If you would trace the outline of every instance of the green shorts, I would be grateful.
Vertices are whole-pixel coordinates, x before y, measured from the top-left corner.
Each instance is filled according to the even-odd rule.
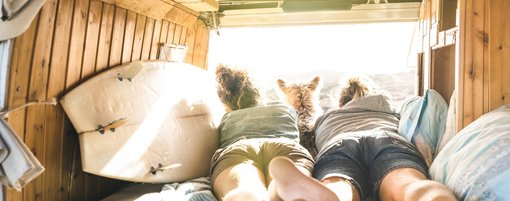
[[[213,185],[216,178],[220,173],[226,169],[242,163],[251,163],[262,171],[264,175],[268,175],[267,169],[270,161],[274,158],[281,156],[286,157],[293,161],[296,166],[305,168],[311,173],[313,170],[314,162],[312,157],[308,151],[298,143],[292,140],[283,138],[257,138],[253,139],[246,139],[240,140],[222,149],[216,151],[211,161],[211,185]]]

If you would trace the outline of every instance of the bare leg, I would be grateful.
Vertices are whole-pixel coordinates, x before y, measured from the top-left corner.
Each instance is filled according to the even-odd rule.
[[[410,168],[400,168],[392,171],[383,178],[379,191],[379,198],[383,201],[450,201],[457,200],[452,192],[444,184],[431,180],[427,180],[426,176],[418,170]]]
[[[275,201],[282,201],[282,197],[281,199],[276,192],[276,182],[272,180],[271,174],[267,174],[266,176],[266,180],[268,184],[269,183],[268,187],[268,191],[270,196],[270,199],[268,200]],[[288,160],[288,162],[289,162],[303,174],[309,177],[311,177],[311,172],[307,169],[300,166],[294,166],[292,161]],[[286,157],[285,159],[287,159]]]
[[[357,191],[356,187],[351,184],[352,183],[348,181],[344,178],[340,177],[328,177],[321,180],[321,183],[334,192],[341,201],[360,201],[361,199],[358,191]]]
[[[265,178],[262,172],[256,167],[250,164],[245,163],[236,165],[221,172],[217,177],[213,184],[214,192],[219,200],[230,201],[258,201],[267,200],[268,196],[265,182]]]
[[[335,193],[313,178],[306,175],[293,164],[293,162],[286,158],[282,157],[277,157],[270,162],[269,167],[269,173],[273,179],[273,181],[269,189],[270,198],[280,198],[284,200],[295,200],[318,201],[322,201],[326,200],[331,201],[337,201],[339,200]]]

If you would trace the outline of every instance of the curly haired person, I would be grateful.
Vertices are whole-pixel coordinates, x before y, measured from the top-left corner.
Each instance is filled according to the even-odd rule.
[[[287,157],[292,163],[292,167],[303,175],[310,176],[313,168],[313,160],[309,152],[299,144],[299,133],[297,125],[297,112],[287,104],[276,103],[261,105],[259,90],[250,79],[247,72],[243,70],[235,69],[222,65],[216,68],[217,92],[227,112],[223,117],[218,128],[220,135],[220,147],[213,156],[211,163],[211,183],[215,194],[218,199],[228,201],[234,200],[243,201],[281,200],[274,189],[274,183],[268,171],[268,165],[273,158],[280,157]]]

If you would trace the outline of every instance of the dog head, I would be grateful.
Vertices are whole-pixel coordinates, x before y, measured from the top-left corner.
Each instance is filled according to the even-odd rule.
[[[320,77],[315,77],[310,82],[305,84],[299,83],[295,83],[288,85],[284,80],[280,79],[277,80],[277,84],[285,96],[287,102],[294,107],[297,111],[304,110],[308,110],[314,113],[322,110],[318,104],[319,100],[320,84]]]

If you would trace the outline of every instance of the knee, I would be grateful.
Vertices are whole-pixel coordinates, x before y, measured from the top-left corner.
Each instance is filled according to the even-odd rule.
[[[403,190],[404,194],[403,199],[405,201],[453,201],[457,200],[453,193],[444,185],[438,182],[430,180],[419,180],[406,185]]]

